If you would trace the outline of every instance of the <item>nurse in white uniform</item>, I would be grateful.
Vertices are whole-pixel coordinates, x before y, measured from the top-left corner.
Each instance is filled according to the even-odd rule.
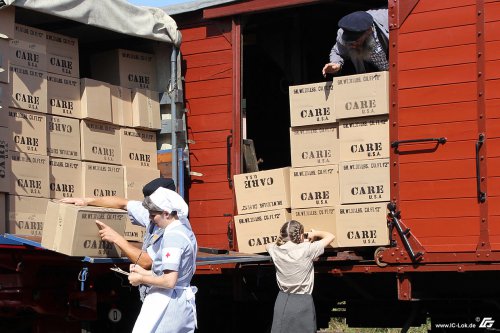
[[[157,252],[150,248],[146,249],[153,259],[153,264],[151,272],[137,265],[131,265],[130,270],[129,281],[134,287],[143,284],[151,286],[142,306],[141,311],[134,326],[133,333],[147,333],[151,332],[172,333],[183,333],[194,332],[196,325],[196,315],[195,298],[196,288],[189,285],[195,271],[197,244],[195,236],[185,222],[188,214],[188,207],[183,198],[173,191],[163,188],[159,188],[152,194],[144,199],[143,205],[149,211],[151,223],[165,229],[161,242],[161,250]]]

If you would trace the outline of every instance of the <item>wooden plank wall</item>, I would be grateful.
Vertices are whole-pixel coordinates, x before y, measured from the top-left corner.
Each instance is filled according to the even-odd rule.
[[[402,146],[399,156],[399,206],[404,221],[428,252],[446,252],[475,251],[478,243],[480,227],[480,210],[476,194],[475,144],[479,133],[478,123],[477,58],[477,20],[476,0],[420,0],[410,15],[399,29],[397,58],[398,70],[398,140],[447,137],[448,143],[438,146],[434,143],[425,143]]]
[[[190,210],[190,220],[200,246],[228,249],[227,227],[231,218],[223,215],[233,213],[233,194],[227,180],[227,162],[226,139],[232,127],[232,112],[233,92],[232,69],[233,55],[231,41],[231,22],[223,23],[202,21],[198,20],[195,24],[180,27],[183,37],[181,48],[183,59],[182,71],[185,78],[185,95],[187,115],[188,138],[196,143],[189,145],[191,170],[203,174],[203,176],[192,176],[187,192]]]
[[[495,250],[500,250],[500,1],[488,0],[484,4],[484,17],[485,21],[484,26],[485,51],[484,49],[485,63],[484,73],[485,77],[485,100],[487,125],[486,129],[488,154],[487,166],[488,172],[488,187],[489,213],[488,215],[491,247]]]

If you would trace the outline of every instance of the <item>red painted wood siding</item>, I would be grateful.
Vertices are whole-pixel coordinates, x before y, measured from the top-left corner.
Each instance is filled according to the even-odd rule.
[[[226,139],[230,133],[232,126],[233,113],[232,106],[233,82],[232,73],[233,54],[231,42],[231,23],[199,21],[194,25],[179,26],[183,36],[181,47],[183,59],[183,74],[185,78],[185,93],[186,107],[188,111],[187,123],[189,139],[195,142],[189,146],[191,170],[203,174],[203,176],[192,176],[190,185],[187,191],[190,209],[190,220],[198,240],[199,246],[222,248],[228,249],[227,226],[232,218],[223,215],[233,213],[233,194],[227,180],[227,162]]]
[[[478,86],[476,0],[420,0],[398,31],[397,65],[398,101],[398,137],[391,140],[447,137],[448,143],[437,146],[433,143],[426,143],[401,146],[399,156],[399,205],[403,219],[428,252],[445,252],[476,251],[480,232],[480,209],[476,195],[475,145],[479,133],[477,106]],[[492,49],[500,47],[491,44]]]

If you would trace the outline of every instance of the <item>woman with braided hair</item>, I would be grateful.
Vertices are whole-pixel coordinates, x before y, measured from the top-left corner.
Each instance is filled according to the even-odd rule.
[[[280,290],[275,303],[272,327],[271,333],[316,333],[316,317],[312,294],[314,283],[314,270],[313,261],[324,253],[324,248],[334,240],[335,236],[329,232],[313,230],[304,234],[304,227],[299,221],[291,220],[282,226],[276,243],[267,245],[266,248],[273,260],[276,270],[277,283]]]

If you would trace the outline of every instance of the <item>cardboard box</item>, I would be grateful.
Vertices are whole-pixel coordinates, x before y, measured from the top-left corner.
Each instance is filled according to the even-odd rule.
[[[384,159],[369,160],[359,161],[343,162],[339,164],[340,194],[340,204],[357,203],[361,203],[385,201],[390,201],[390,162],[388,157]]]
[[[12,151],[10,153],[11,165],[10,194],[25,196],[48,198],[50,194],[49,185],[49,160],[48,156],[29,154]]]
[[[46,198],[40,198],[12,195],[8,195],[9,218],[7,232],[13,234],[20,235],[41,237],[42,233],[48,199]]]
[[[234,216],[235,227],[239,252],[246,253],[259,253],[266,252],[265,246],[270,243],[276,242],[280,232],[282,225],[290,220],[290,212],[286,209],[280,209],[278,210],[274,210],[249,214]]]
[[[10,56],[10,52],[9,41],[5,39],[0,39],[0,82],[7,83],[9,83],[9,72]]]
[[[39,71],[47,71],[47,52],[45,31],[24,25],[19,24],[15,24],[15,28],[14,39],[9,41],[10,47],[10,63],[27,68],[35,69]]]
[[[305,233],[312,229],[317,230],[326,231],[336,235],[336,216],[335,207],[323,207],[319,208],[293,209],[291,211],[291,219],[300,222],[304,227]],[[334,248],[338,246],[336,239],[329,245]]]
[[[316,208],[321,207],[334,206],[339,203],[339,190],[338,165],[331,165],[296,168],[291,168],[290,173],[290,188],[291,206],[293,209],[306,208]]]
[[[75,118],[82,118],[80,96],[80,80],[78,79],[52,73],[48,73],[47,76],[48,111],[50,114],[70,117]]]
[[[79,62],[78,43],[78,39],[47,31],[46,34],[47,56],[47,71],[53,73],[72,77],[79,78]]]
[[[83,197],[83,186],[82,181],[83,177],[82,172],[82,164],[80,161],[67,159],[55,158],[49,158],[49,165],[50,187],[50,198],[60,199],[70,197]]]
[[[337,231],[336,238],[339,247],[345,248],[375,246],[383,246],[389,244],[389,233],[386,216],[387,214],[387,202],[382,203],[357,204],[351,205],[341,205],[336,207],[336,215]]]
[[[257,172],[234,175],[234,184],[238,213],[241,214],[246,214],[264,211],[286,208],[290,208],[290,167],[261,171]]]
[[[10,192],[11,180],[11,163],[10,159],[9,146],[11,141],[10,134],[11,136],[10,129],[6,128],[0,127],[0,192]]]
[[[120,249],[115,245],[101,240],[95,220],[98,220],[108,225],[120,234],[124,235],[127,212],[122,210],[87,206],[83,207],[70,204],[65,204],[51,201],[47,208],[42,237],[42,246],[49,249],[71,256],[110,257],[120,257]]]
[[[340,161],[349,161],[385,158],[390,156],[389,127],[389,120],[387,115],[380,116],[344,119],[339,122],[340,154]]]
[[[320,125],[301,127],[290,128],[291,161],[292,167],[318,166],[319,165],[337,164],[339,160],[339,149],[338,128],[338,124],[328,124],[326,125]]]
[[[7,230],[8,212],[6,204],[7,199],[7,195],[4,193],[0,193],[0,234],[4,234]]]
[[[334,109],[334,96],[333,85],[331,81],[303,85],[291,86],[289,88],[290,114],[291,124],[292,127],[298,126],[313,125],[336,122],[336,115]]]
[[[333,79],[334,91],[334,107],[337,113],[337,119],[356,117],[369,116],[389,113],[389,72],[375,72],[348,76],[336,77]]]
[[[47,115],[47,131],[48,135],[47,154],[52,157],[58,157],[72,159],[81,159],[80,124],[78,119]]]
[[[132,200],[137,200],[142,201],[144,197],[142,191],[144,185],[155,179],[160,177],[160,170],[156,169],[126,166],[124,166],[124,176],[125,198]]]
[[[103,82],[87,78],[82,78],[80,81],[81,114],[81,118],[84,119],[96,120],[111,123],[112,119],[111,114],[111,94],[109,85]]]
[[[47,81],[46,72],[17,66],[10,64],[9,69],[9,76],[11,99],[10,97],[9,106],[16,108],[39,112],[43,113],[47,113]]]
[[[140,88],[153,90],[157,90],[156,61],[155,56],[152,54],[121,49],[113,50],[93,55],[91,58],[91,75],[95,78],[109,83],[127,88]]]
[[[115,125],[111,124],[97,122],[86,120],[82,120],[80,123],[81,147],[82,160],[99,162],[122,165],[122,160],[120,142],[119,127]]]
[[[157,163],[156,134],[155,132],[136,129],[125,128],[121,128],[119,132],[120,134],[120,138],[122,161],[122,165],[128,166],[157,169]]]
[[[46,116],[47,115],[18,109],[8,108],[8,122],[11,133],[9,148],[14,151],[18,151],[30,154],[46,155],[47,149],[47,121]]]
[[[142,242],[144,241],[144,239],[146,232],[146,228],[144,227],[132,224],[128,218],[127,221],[124,234],[124,238],[129,241]]]
[[[0,12],[0,39],[10,39],[14,38],[15,34],[15,6],[11,5],[12,6],[4,6]]]
[[[132,89],[132,126],[135,127],[149,129],[161,129],[161,123],[159,99],[159,92],[143,89]]]
[[[125,197],[124,184],[124,172],[122,166],[87,162],[82,162],[83,184],[83,197],[91,197],[112,196]]]
[[[132,91],[131,89],[113,85],[110,85],[111,100],[112,123],[122,126],[133,127],[132,97]]]

